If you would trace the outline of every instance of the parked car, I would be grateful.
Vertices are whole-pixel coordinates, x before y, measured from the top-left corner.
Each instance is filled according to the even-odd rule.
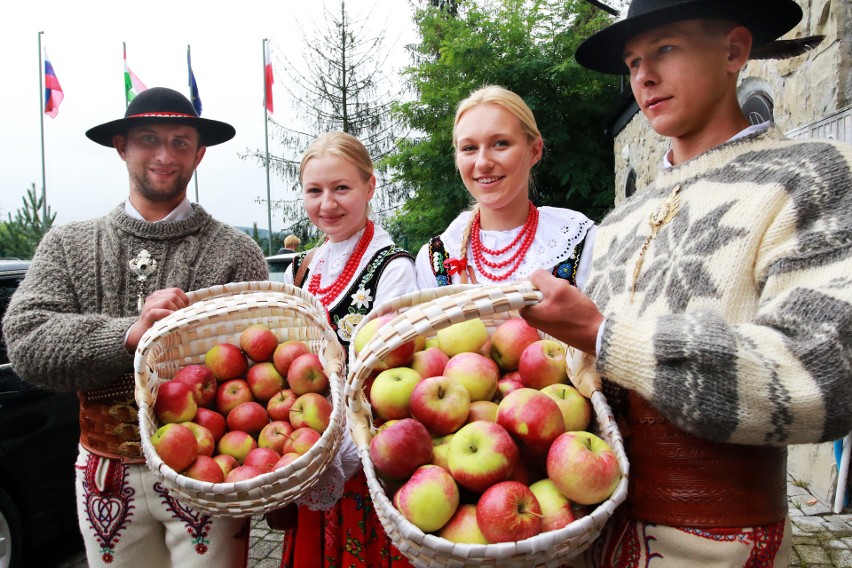
[[[68,542],[79,541],[75,499],[75,465],[79,436],[79,404],[75,393],[60,393],[35,386],[21,379],[10,366],[0,327],[0,567],[19,568],[26,566],[45,566],[44,559],[57,552],[62,537],[68,537]],[[0,260],[0,318],[4,314],[13,293],[24,276],[29,263],[25,261]]]
[[[269,256],[267,256],[266,259],[269,269],[269,279],[272,281],[283,281],[283,276],[287,269],[292,264],[294,257],[299,253],[286,253]]]

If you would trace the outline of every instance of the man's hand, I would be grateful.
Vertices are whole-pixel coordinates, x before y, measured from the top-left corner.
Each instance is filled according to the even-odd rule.
[[[154,292],[146,298],[139,319],[130,328],[126,338],[125,347],[131,354],[135,351],[144,333],[157,321],[180,309],[189,305],[189,301],[185,292],[178,288],[168,288]]]
[[[595,305],[594,302],[565,280],[556,278],[544,270],[536,270],[529,279],[544,294],[544,299],[539,304],[521,309],[520,314],[529,324],[562,341],[567,344],[594,356],[596,352],[595,348],[598,330],[604,318]]]

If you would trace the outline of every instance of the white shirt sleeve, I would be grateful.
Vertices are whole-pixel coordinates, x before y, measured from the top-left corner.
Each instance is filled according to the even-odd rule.
[[[378,282],[374,304],[376,306],[380,305],[395,298],[417,291],[415,276],[414,264],[408,257],[399,257],[390,261],[385,268]]]
[[[415,263],[416,277],[416,285],[419,290],[428,289],[437,287],[437,281],[431,267],[431,261],[429,257],[429,247],[428,243],[422,246],[416,257]]]
[[[578,267],[577,266],[576,284],[578,289],[583,291],[588,281],[590,275],[593,256],[593,251],[597,229],[597,225],[592,225],[588,230],[585,239]]]

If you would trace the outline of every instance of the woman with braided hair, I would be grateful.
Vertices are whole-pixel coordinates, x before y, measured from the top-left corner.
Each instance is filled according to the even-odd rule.
[[[475,202],[473,209],[461,213],[441,235],[432,238],[419,252],[416,259],[417,282],[420,289],[462,283],[490,284],[527,278],[535,269],[544,269],[582,288],[590,265],[590,255],[581,255],[583,249],[590,250],[595,230],[593,222],[581,213],[567,209],[535,206],[529,198],[531,170],[542,157],[543,141],[531,110],[517,94],[499,86],[487,86],[473,92],[458,105],[454,121],[453,142],[456,164],[463,182]]]

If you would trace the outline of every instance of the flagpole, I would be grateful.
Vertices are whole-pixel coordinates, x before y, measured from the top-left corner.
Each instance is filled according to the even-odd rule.
[[[45,153],[44,138],[44,118],[43,120],[45,100],[44,99],[44,93],[43,76],[44,72],[42,60],[42,55],[41,36],[45,33],[41,30],[38,34],[39,66],[39,100],[40,106],[39,110],[41,142],[41,160],[42,182],[43,220],[42,218],[43,229],[46,229],[47,215],[46,186]]]
[[[267,96],[268,89],[266,69],[266,55],[268,38],[264,38],[262,43],[263,51],[264,98],[264,117],[265,149],[266,178],[267,194],[268,224],[269,235],[268,233],[268,253],[271,257],[273,253],[272,246],[272,234],[271,198],[270,183],[269,160],[268,137],[268,119]]]

